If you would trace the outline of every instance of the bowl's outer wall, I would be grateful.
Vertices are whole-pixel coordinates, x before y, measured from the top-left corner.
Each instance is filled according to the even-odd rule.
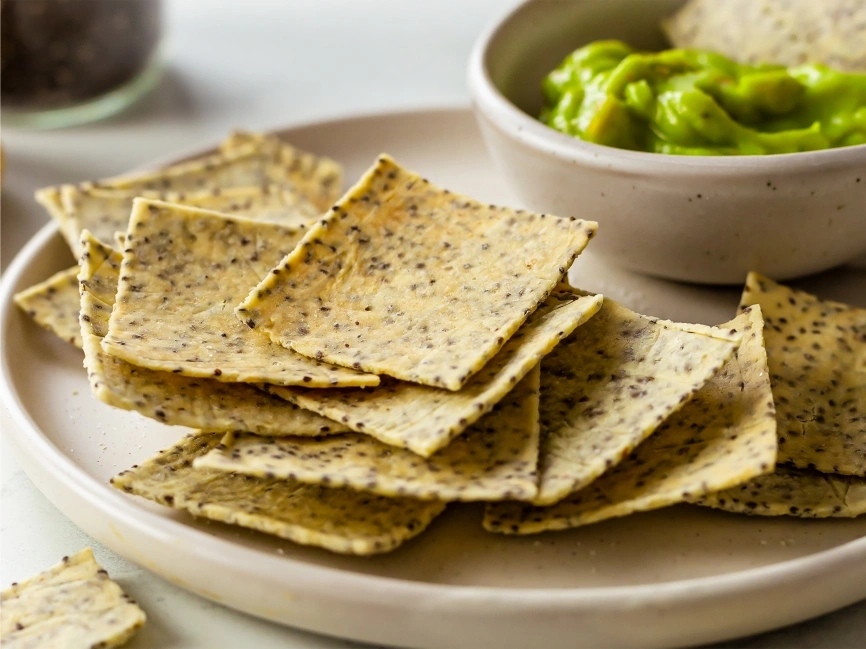
[[[493,91],[472,87],[481,129],[491,154],[527,207],[536,211],[598,220],[601,230],[589,250],[635,271],[674,279],[713,284],[740,284],[749,270],[758,270],[782,280],[814,273],[842,264],[866,252],[866,148],[841,154],[845,161],[822,159],[807,166],[795,160],[803,156],[779,156],[771,172],[750,172],[744,156],[721,168],[709,168],[684,157],[674,172],[659,173],[654,154],[643,155],[641,163],[622,163],[620,150],[577,143],[588,150],[570,160],[558,154],[566,137],[551,130],[549,138],[560,142],[545,147],[546,129],[510,107],[499,108]],[[648,50],[666,46],[658,22],[683,3],[679,0],[532,0],[512,14],[491,37],[483,57],[491,82],[508,100],[531,117],[537,114],[541,104],[540,83],[543,76],[576,47],[599,38],[620,38]],[[545,132],[543,137],[528,133],[540,127]],[[477,85],[478,75],[470,74],[470,85]]]

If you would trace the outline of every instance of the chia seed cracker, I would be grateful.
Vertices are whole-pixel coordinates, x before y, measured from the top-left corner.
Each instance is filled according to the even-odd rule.
[[[835,302],[823,301],[812,295],[786,287],[756,273],[749,273],[741,300],[741,308],[754,304],[760,305],[765,318],[765,335],[772,387],[776,405],[779,441],[779,462],[797,468],[848,475],[866,476],[866,310]]]
[[[721,328],[736,328],[744,332],[743,341],[733,357],[679,410],[672,415],[629,456],[581,490],[550,507],[535,507],[518,503],[491,504],[486,508],[484,526],[490,531],[511,534],[527,534],[571,528],[643,511],[648,511],[680,503],[740,484],[750,479],[773,471],[777,449],[775,413],[762,334],[763,323],[759,307],[754,307],[751,312],[742,314]]]
[[[65,213],[69,220],[69,231],[78,238],[83,230],[88,230],[98,239],[106,243],[113,243],[118,232],[126,232],[134,198],[140,197],[205,209],[240,216],[253,220],[280,224],[285,226],[302,228],[316,220],[320,213],[318,209],[294,191],[284,186],[272,185],[249,187],[236,187],[225,189],[219,187],[191,192],[163,192],[151,190],[121,190],[96,187],[83,188],[73,185],[63,185],[61,189],[61,199]]]
[[[146,621],[146,614],[121,588],[95,560],[91,548],[86,549],[64,558],[60,563],[32,578],[12,585],[0,593],[0,608],[2,612],[0,627],[0,642],[5,649],[40,649],[48,647],[79,648],[99,647],[107,649],[120,646],[127,642]]]
[[[109,317],[113,308],[122,256],[85,232],[82,241],[83,250],[80,275],[81,297],[81,327],[85,356],[85,365],[93,394],[102,401],[115,407],[134,411],[163,423],[224,432],[242,430],[264,435],[323,435],[346,431],[347,427],[244,384],[230,384],[208,379],[198,379],[137,367],[106,354],[99,343],[108,329]]]
[[[18,293],[14,297],[14,302],[40,326],[76,347],[81,348],[82,343],[78,319],[79,313],[78,266],[57,273],[47,280]]]
[[[488,412],[563,338],[594,316],[601,306],[602,296],[577,296],[571,293],[550,295],[493,358],[458,392],[389,379],[373,389],[335,389],[321,390],[276,386],[263,386],[270,392],[303,407],[340,422],[357,432],[367,434],[389,445],[408,449],[424,457],[429,457],[445,448],[466,429]]]
[[[386,498],[344,489],[334,489],[287,480],[256,478],[193,467],[193,461],[219,445],[222,435],[209,433],[187,436],[180,443],[137,466],[123,472],[110,481],[115,488],[194,515],[263,532],[301,544],[321,547],[338,554],[371,555],[391,551],[423,531],[445,509],[445,503],[404,498]]]
[[[307,358],[272,342],[266,335],[248,328],[234,316],[233,307],[301,238],[302,230],[152,200],[136,199],[129,225],[114,310],[101,348],[107,353],[140,367],[229,382],[260,382],[317,387],[378,385],[379,377]]]
[[[386,445],[369,436],[354,433],[325,439],[275,438],[270,439],[243,434],[227,435],[223,443],[194,463],[196,467],[254,476],[296,480],[303,483],[348,488],[389,497],[407,497],[444,501],[468,501],[529,500],[537,491],[538,434],[540,369],[537,364],[491,411],[440,452],[426,459],[406,450]]]
[[[697,392],[731,358],[743,335],[738,327],[723,329],[663,321],[634,313],[613,301],[605,300],[599,313],[553,349],[542,361],[540,483],[536,505],[551,505],[584,488],[620,462]]]
[[[321,221],[310,229],[298,247],[271,271],[236,310],[239,318],[253,328],[267,332],[273,340],[311,358],[452,391],[460,390],[499,350],[556,285],[596,231],[597,224],[487,205],[437,187],[383,155],[349,192],[338,201]]]
[[[803,518],[827,518],[832,517],[851,518],[866,514],[866,479],[854,476],[835,475],[780,466],[772,474],[759,477],[739,486],[708,495],[694,501],[698,504],[734,513],[758,516],[791,516]]]

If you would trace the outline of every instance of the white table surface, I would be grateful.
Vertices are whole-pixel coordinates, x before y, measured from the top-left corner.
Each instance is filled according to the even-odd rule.
[[[101,123],[61,131],[27,132],[5,130],[1,137],[8,161],[2,197],[2,267],[48,218],[31,199],[36,187],[115,174],[153,159],[216,142],[232,127],[263,129],[334,116],[402,108],[468,104],[463,67],[478,30],[516,0],[172,0],[168,0],[169,68],[158,90],[126,113]],[[359,645],[294,631],[238,613],[188,593],[115,555],[79,530],[41,495],[17,464],[7,441],[3,440],[0,470],[0,587],[39,572],[66,555],[91,545],[99,560],[148,613],[148,624],[128,646],[132,649],[235,649],[239,647],[306,649],[335,649]],[[714,646],[721,648],[788,648],[841,649],[866,647],[866,601],[836,613],[780,631]],[[10,425],[4,414],[3,427]]]

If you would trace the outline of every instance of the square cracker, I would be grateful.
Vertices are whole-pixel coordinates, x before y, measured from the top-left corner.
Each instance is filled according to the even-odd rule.
[[[849,475],[866,476],[866,310],[838,303],[820,300],[814,296],[778,284],[756,273],[749,273],[741,300],[741,308],[753,304],[760,305],[766,321],[765,335],[772,387],[776,405],[779,440],[779,462],[797,468]]]
[[[101,647],[106,649],[124,644],[146,621],[145,613],[108,575],[95,560],[91,549],[87,548],[77,553],[63,558],[62,562],[35,577],[13,585],[0,593],[0,642],[5,649],[37,649],[49,647]]]
[[[550,505],[583,488],[617,464],[685,403],[727,362],[742,339],[742,332],[737,327],[717,328],[664,321],[637,314],[610,300],[605,300],[599,313],[556,347],[542,360],[540,485],[535,504]]]
[[[83,230],[89,230],[93,236],[106,243],[112,243],[117,232],[126,232],[134,197],[141,197],[242,216],[254,220],[281,224],[290,227],[302,227],[308,225],[320,215],[320,211],[305,198],[289,188],[276,185],[228,188],[217,187],[208,181],[202,191],[186,192],[163,192],[151,190],[132,190],[66,185],[61,188],[61,198],[64,210],[69,220],[69,230],[75,237],[77,242]]]
[[[71,268],[57,273],[47,280],[18,293],[14,297],[15,303],[39,325],[80,349],[82,345],[79,322],[79,309],[78,266]]]
[[[759,307],[721,327],[740,329],[745,336],[734,357],[628,457],[584,488],[551,507],[536,507],[514,503],[490,504],[485,513],[484,525],[490,531],[525,534],[576,527],[612,518],[669,506],[733,486],[773,470],[777,448],[775,413],[762,334],[763,323]]]
[[[108,328],[109,317],[113,307],[121,262],[120,254],[101,243],[85,232],[82,239],[83,252],[80,272],[81,300],[81,327],[85,356],[85,363],[92,391],[97,398],[110,405],[127,410],[132,410],[166,424],[193,427],[203,427],[213,431],[226,431],[242,430],[265,435],[321,435],[348,430],[344,426],[244,384],[228,384],[209,379],[198,379],[136,367],[105,353],[99,345]]]
[[[254,476],[297,480],[305,483],[347,488],[393,497],[408,497],[446,501],[468,501],[529,500],[537,492],[539,366],[535,366],[490,412],[440,452],[425,460],[409,451],[389,446],[365,435],[355,434],[335,436],[320,440],[293,438],[270,439],[248,435],[227,435],[223,443],[194,463],[198,467]]]
[[[458,392],[389,379],[373,389],[337,389],[319,390],[274,386],[263,386],[270,392],[303,407],[345,424],[353,430],[370,435],[387,444],[407,449],[426,458],[443,448],[486,413],[562,339],[593,316],[599,309],[604,299],[600,296],[578,296],[571,293],[555,293],[548,297],[501,349],[497,355]]]
[[[348,490],[303,484],[289,480],[256,478],[193,467],[193,462],[219,444],[222,434],[205,433],[186,437],[180,443],[138,466],[122,473],[111,480],[113,487],[177,509],[184,509],[195,515],[271,534],[301,544],[318,546],[337,553],[363,555],[377,554],[390,551],[423,531],[445,507],[445,503],[404,498],[387,498]]]
[[[234,316],[233,308],[248,292],[299,241],[303,230],[156,201],[136,198],[129,224],[115,307],[102,346],[107,353],[138,366],[188,376],[216,379],[227,382],[261,382],[317,387],[378,385],[379,377],[310,359],[274,343],[263,333],[249,329]]]
[[[388,158],[384,155],[305,237],[299,246],[261,283],[237,309],[238,316],[250,326],[267,331],[272,339],[311,358],[431,386],[458,391],[504,344],[551,291],[595,233],[597,224],[486,205],[437,187]]]

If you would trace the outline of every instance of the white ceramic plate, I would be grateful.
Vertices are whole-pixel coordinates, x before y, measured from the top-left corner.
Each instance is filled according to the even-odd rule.
[[[111,476],[176,441],[184,432],[102,404],[90,396],[80,352],[39,329],[14,307],[11,294],[74,262],[53,226],[45,226],[24,249],[6,273],[2,288],[2,398],[15,423],[8,430],[19,448],[21,465],[46,496],[79,526],[119,554],[204,597],[262,617],[309,630],[371,642],[424,648],[529,647],[668,647],[702,643],[762,631],[818,615],[866,597],[866,519],[813,521],[750,518],[685,506],[629,517],[571,531],[521,538],[488,535],[480,527],[481,506],[453,506],[426,533],[393,554],[370,559],[343,557],[219,524],[210,524],[114,491],[106,483]],[[362,117],[286,129],[283,135],[302,148],[332,156],[346,165],[348,179],[358,176],[382,150],[441,184],[491,202],[510,204],[514,201],[488,160],[469,110],[443,110]],[[647,314],[712,324],[731,318],[739,291],[701,288],[651,279],[606,266],[586,255],[577,262],[571,279],[588,290],[599,291]],[[866,306],[866,271],[850,268],[800,283],[823,296]]]

